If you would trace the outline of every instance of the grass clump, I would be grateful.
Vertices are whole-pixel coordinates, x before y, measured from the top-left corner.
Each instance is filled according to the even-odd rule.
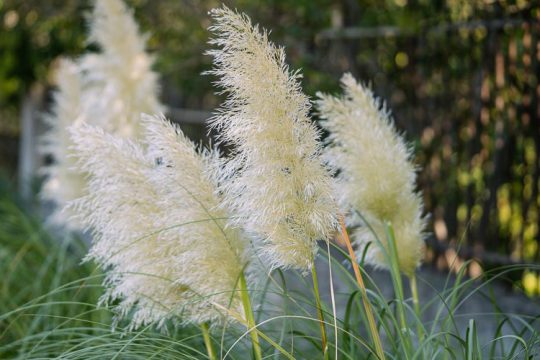
[[[0,196],[0,249],[3,278],[0,300],[0,359],[37,359],[54,358],[77,359],[224,359],[245,359],[251,356],[249,333],[240,326],[228,324],[208,332],[208,342],[214,351],[210,358],[203,337],[196,325],[180,328],[169,325],[159,332],[151,324],[136,331],[128,331],[128,323],[121,322],[111,331],[113,312],[96,305],[103,292],[101,284],[103,276],[92,264],[79,262],[87,251],[86,243],[75,237],[58,240],[42,228],[39,218],[27,212],[7,185],[3,184]],[[388,295],[388,288],[380,285],[391,280],[385,272],[367,272],[360,266],[367,288],[367,292],[387,359],[533,359],[538,356],[540,342],[538,317],[505,312],[496,299],[496,280],[513,271],[522,270],[523,266],[514,266],[487,273],[484,281],[469,279],[465,276],[466,263],[453,279],[433,290],[433,299],[421,299],[419,312],[415,311],[412,298],[405,290],[403,298]],[[322,355],[317,304],[308,290],[312,285],[300,272],[275,270],[263,282],[259,288],[252,290],[254,313],[263,358],[284,359],[311,359]],[[348,263],[350,255],[335,244],[330,250],[320,249],[316,264],[321,282],[321,304],[328,336],[328,357],[343,359],[377,359],[372,343],[360,290]],[[485,302],[482,313],[467,313],[462,310],[473,296]],[[327,268],[332,268],[337,312],[332,310]],[[421,288],[437,285],[428,283],[420,273],[417,277]],[[496,325],[489,330],[493,336],[486,337],[486,322]],[[400,310],[404,312],[406,327],[402,327]],[[424,335],[419,337],[418,326]]]
[[[387,108],[348,74],[343,79],[344,97],[319,96],[319,112],[330,135],[325,147],[310,113],[311,102],[301,89],[300,72],[288,69],[284,50],[268,40],[269,32],[252,24],[248,17],[224,7],[212,11],[213,74],[227,97],[211,122],[222,142],[232,149],[226,158],[216,150],[198,147],[161,116],[141,116],[140,135],[129,137],[85,122],[69,128],[72,157],[86,184],[85,194],[67,205],[92,239],[91,245],[73,235],[59,232],[53,237],[6,190],[2,192],[0,214],[5,219],[0,230],[4,274],[9,274],[2,288],[0,354],[7,358],[130,359],[144,358],[275,359],[463,359],[535,357],[538,347],[537,317],[519,316],[503,311],[485,289],[498,277],[493,275],[480,284],[464,278],[464,266],[455,280],[432,290],[434,300],[420,299],[417,283],[424,280],[415,273],[423,255],[426,223],[410,148],[394,127]],[[463,308],[471,296],[486,296],[484,313],[466,312]],[[482,316],[494,318],[496,331],[488,340],[480,331]],[[389,271],[381,273],[366,272],[366,263]],[[98,270],[88,263],[79,264],[83,257],[97,262]]]

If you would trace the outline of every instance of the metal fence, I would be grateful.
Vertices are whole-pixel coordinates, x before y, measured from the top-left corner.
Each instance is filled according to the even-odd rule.
[[[432,214],[433,235],[430,240],[429,260],[445,269],[457,251],[462,259],[475,259],[487,267],[512,263],[540,261],[539,224],[540,127],[538,97],[540,93],[538,81],[540,75],[539,52],[540,14],[533,5],[523,11],[500,17],[466,22],[437,24],[409,31],[394,27],[360,28],[340,24],[319,34],[318,40],[319,64],[322,71],[338,74],[342,71],[351,71],[361,79],[370,81],[376,93],[388,100],[399,128],[405,130],[409,139],[414,141],[417,161],[420,166],[419,187],[423,192],[427,211]]]
[[[419,188],[423,191],[427,212],[431,214],[433,234],[429,241],[428,260],[441,268],[446,268],[458,252],[462,259],[476,259],[487,267],[518,262],[540,262],[539,222],[540,218],[539,176],[540,172],[539,55],[540,12],[534,6],[506,17],[496,13],[497,17],[467,22],[437,24],[410,30],[389,26],[362,28],[350,26],[338,16],[333,28],[320,32],[313,40],[313,46],[306,46],[318,71],[336,79],[345,71],[350,71],[359,78],[371,83],[376,93],[386,99],[393,110],[398,127],[406,131],[408,138],[414,142],[417,162],[421,168],[419,175]],[[22,136],[20,142],[20,179],[31,179],[41,161],[35,150],[36,139],[42,129],[36,121],[38,112],[42,110],[41,95],[30,93],[22,110]],[[209,112],[187,109],[170,109],[168,114],[172,119],[200,132],[202,122],[210,116]]]

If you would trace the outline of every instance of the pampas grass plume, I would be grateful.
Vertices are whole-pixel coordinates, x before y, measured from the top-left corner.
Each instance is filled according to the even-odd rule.
[[[341,81],[344,92],[343,97],[335,97],[319,94],[317,105],[322,120],[322,125],[329,131],[328,146],[325,152],[325,157],[331,166],[337,171],[336,188],[342,208],[352,214],[351,218],[354,224],[354,212],[359,211],[368,221],[384,245],[386,237],[384,227],[384,222],[391,222],[394,228],[399,256],[400,269],[410,275],[422,259],[425,222],[422,215],[423,209],[420,195],[415,192],[416,170],[411,160],[411,152],[404,140],[395,129],[390,113],[383,103],[366,87],[360,84],[349,74],[345,74]],[[352,234],[358,245],[359,258],[363,253],[365,246],[371,242],[366,259],[374,265],[386,266],[386,261],[371,231],[364,227]]]
[[[307,270],[312,266],[317,240],[327,240],[335,226],[335,207],[332,196],[329,176],[320,159],[319,133],[309,117],[310,104],[308,98],[302,93],[299,80],[301,76],[298,72],[291,72],[285,62],[285,51],[269,42],[267,32],[252,25],[248,17],[223,7],[211,11],[214,22],[210,29],[216,37],[210,42],[218,48],[208,52],[214,59],[214,68],[210,73],[218,78],[218,84],[229,97],[212,121],[213,127],[217,129],[221,140],[234,147],[232,159],[226,164],[223,188],[227,204],[239,215],[239,222],[251,233],[263,240],[260,249],[264,260],[273,267],[292,268]]]
[[[140,113],[147,113],[155,114],[164,111],[158,99],[158,78],[156,73],[152,71],[153,58],[145,52],[146,36],[141,35],[132,13],[121,0],[96,0],[93,12],[90,21],[90,32],[88,41],[98,45],[100,52],[96,53],[89,53],[82,57],[80,64],[85,73],[86,82],[88,87],[85,98],[85,110],[93,120],[94,124],[98,125],[110,132],[128,138],[138,138],[142,136],[140,121]]]
[[[220,200],[215,188],[214,170],[210,163],[216,155],[211,152],[198,153],[194,146],[178,129],[159,117],[146,117],[143,123],[146,146],[106,133],[100,128],[87,125],[71,128],[81,170],[89,174],[88,194],[73,204],[80,218],[93,233],[93,245],[87,257],[96,261],[108,274],[104,283],[108,290],[101,301],[108,302],[117,301],[118,320],[130,317],[133,330],[147,324],[156,324],[161,328],[169,318],[184,324],[218,323],[224,319],[223,309],[230,307],[239,313],[242,309],[234,288],[245,263],[244,244],[238,231],[224,227],[228,214],[223,210],[219,210]]]
[[[42,192],[42,198],[56,202],[56,209],[48,220],[56,225],[62,225],[71,230],[80,230],[80,224],[76,223],[68,210],[62,210],[69,202],[83,195],[85,184],[84,175],[77,172],[73,166],[76,160],[70,149],[71,143],[67,127],[79,124],[83,120],[89,124],[101,127],[108,132],[127,138],[138,138],[142,137],[140,121],[140,112],[158,113],[164,109],[157,99],[158,88],[156,75],[151,69],[152,59],[145,51],[145,37],[141,36],[131,13],[121,0],[96,0],[91,19],[89,41],[99,45],[100,52],[86,54],[76,61],[63,61],[58,75],[59,81],[59,88],[54,98],[55,102],[54,110],[47,120],[52,129],[45,134],[43,152],[52,155],[54,163],[45,167],[43,172],[47,177]]]
[[[65,226],[70,230],[80,229],[80,224],[68,220],[74,214],[62,210],[69,202],[83,195],[83,191],[85,184],[84,174],[79,173],[75,168],[76,160],[71,149],[72,144],[67,127],[80,123],[82,119],[80,110],[81,106],[81,74],[77,65],[72,61],[65,59],[60,62],[56,76],[58,88],[53,96],[54,105],[51,113],[44,117],[50,128],[40,140],[40,151],[45,154],[52,154],[55,161],[41,170],[46,177],[40,195],[43,200],[54,202],[56,206],[46,221],[56,226]]]

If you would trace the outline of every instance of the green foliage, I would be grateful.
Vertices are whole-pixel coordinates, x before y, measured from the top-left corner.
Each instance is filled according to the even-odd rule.
[[[199,333],[193,338],[193,329],[178,331],[173,329],[169,335],[157,333],[148,328],[129,335],[121,326],[111,332],[112,316],[111,311],[97,306],[103,292],[102,275],[92,264],[80,262],[88,249],[85,241],[76,237],[53,238],[42,226],[39,217],[28,214],[23,205],[14,195],[12,187],[3,181],[0,186],[0,270],[3,275],[0,291],[0,359],[19,358],[23,359],[60,357],[72,359],[107,358],[148,358],[153,354],[162,358],[187,358],[200,357],[201,353],[195,347],[200,346]]]
[[[130,333],[120,324],[111,332],[111,311],[95,306],[103,290],[100,284],[103,276],[90,264],[79,262],[87,250],[85,242],[75,238],[55,239],[43,229],[38,218],[27,213],[8,185],[2,183],[0,195],[0,269],[4,275],[0,297],[0,359],[17,358],[30,359],[59,357],[69,359],[113,358],[118,359],[199,359],[207,356],[202,334],[195,328],[169,328],[168,333],[158,333],[150,327]],[[482,283],[464,277],[466,265],[461,270],[452,285],[448,285],[432,299],[421,299],[419,314],[414,310],[411,298],[401,295],[394,298],[383,295],[381,284],[363,272],[369,284],[368,293],[383,341],[387,359],[436,359],[533,358],[538,355],[540,340],[538,318],[503,313],[489,294],[490,285],[499,274]],[[317,304],[311,293],[309,279],[298,273],[276,271],[265,280],[260,292],[252,292],[255,315],[263,357],[309,359],[319,356],[321,349],[319,322],[316,313]],[[340,284],[334,300],[344,308],[337,307],[337,318],[330,305],[332,300],[325,284],[321,289],[323,297],[322,305],[328,337],[329,357],[344,359],[375,359],[358,286],[347,265],[348,255],[335,244],[330,257],[323,248],[317,264],[319,275],[332,266],[334,282]],[[249,335],[238,325],[227,324],[222,328],[212,329],[209,336],[218,358],[245,359],[250,350]],[[468,299],[478,293],[486,294],[485,312],[466,314],[459,311]],[[478,337],[478,325],[485,316],[498,318],[498,325],[493,331],[493,337],[487,341]],[[392,272],[395,284],[405,282]],[[497,271],[501,273],[516,270],[511,267]],[[423,331],[423,337],[418,337],[418,325]],[[432,319],[426,319],[427,314],[436,314]],[[337,323],[337,338],[333,333]],[[539,267],[529,267],[538,272]],[[468,323],[461,321],[464,316]]]
[[[436,30],[441,22],[476,20],[487,21],[504,17],[520,20],[520,15],[535,18],[539,10],[526,11],[523,5],[460,1],[411,1],[401,0],[344,2],[343,25],[364,27],[397,26],[403,35],[392,37],[323,41],[317,36],[332,25],[332,2],[325,0],[292,2],[283,0],[268,1],[265,5],[249,0],[227,2],[253,15],[254,21],[277,30],[271,35],[276,42],[286,44],[292,67],[304,69],[306,93],[335,90],[340,72],[351,70],[372,83],[377,94],[386,94],[397,115],[398,125],[415,136],[417,156],[424,169],[420,176],[428,210],[434,212],[437,240],[455,242],[465,233],[465,245],[481,247],[537,262],[540,256],[538,237],[540,144],[535,104],[538,81],[537,53],[532,52],[539,39],[525,27],[489,30],[484,25],[468,31],[457,28]],[[0,284],[0,358],[42,358],[60,356],[68,358],[204,358],[205,347],[198,329],[171,329],[169,334],[159,334],[150,329],[128,334],[120,325],[117,332],[110,332],[111,312],[95,307],[101,294],[101,275],[89,264],[79,265],[87,243],[76,238],[56,238],[43,229],[38,218],[25,212],[23,205],[11,196],[7,185],[2,185],[0,204],[0,269],[4,275]],[[493,298],[487,297],[491,317],[499,318],[491,341],[483,342],[478,336],[481,314],[468,314],[472,319],[465,328],[456,326],[463,315],[456,312],[473,293],[489,294],[489,284],[506,274],[524,272],[531,281],[532,295],[538,294],[538,266],[484,267],[484,284],[467,279],[469,261],[460,266],[456,281],[437,294],[438,298],[421,304],[419,313],[401,289],[393,299],[384,296],[372,280],[369,293],[389,358],[483,358],[524,358],[537,356],[539,339],[537,318],[502,313]],[[78,55],[85,49],[84,12],[90,9],[89,1],[28,1],[0,0],[0,104],[3,121],[5,112],[15,117],[23,93],[35,82],[47,82],[51,63],[60,55]],[[156,66],[164,79],[165,101],[174,106],[213,108],[217,103],[209,78],[201,81],[200,72],[209,69],[210,59],[202,55],[207,46],[208,10],[216,5],[214,1],[197,2],[130,0],[143,29],[152,31],[148,47],[158,55]],[[305,283],[301,275],[275,273],[267,281],[266,291],[257,295],[262,305],[255,310],[261,332],[298,358],[309,358],[321,351],[315,300],[304,292],[311,284],[296,288],[288,282]],[[346,306],[336,319],[327,302],[323,304],[331,355],[337,349],[340,358],[367,358],[372,351],[359,291],[349,269],[330,256],[321,256],[322,263],[331,263],[335,273],[345,285],[338,295]],[[242,359],[249,350],[249,335],[236,327],[227,327],[210,334],[219,354]],[[280,354],[276,347],[262,339],[264,355]],[[435,310],[436,318],[426,321],[425,314]],[[402,332],[403,316],[410,326]],[[334,336],[334,319],[338,325],[338,337]],[[395,271],[392,281],[400,289]],[[503,65],[501,84],[500,61]]]
[[[60,55],[70,55],[80,53],[84,43],[84,29],[82,18],[83,13],[87,10],[89,5],[87,1],[27,1],[5,0],[0,2],[0,30],[3,34],[0,38],[0,49],[2,49],[2,55],[0,59],[0,106],[17,105],[23,92],[35,81],[45,81],[48,75],[50,63]]]
[[[49,345],[60,337],[68,339],[72,336],[79,339],[100,333],[99,324],[111,323],[108,311],[95,309],[102,290],[99,285],[101,274],[93,273],[90,265],[79,265],[81,258],[86,250],[83,242],[78,239],[65,238],[61,242],[51,237],[42,227],[38,218],[27,215],[21,203],[12,196],[7,195],[12,191],[7,184],[2,184],[0,194],[0,265],[3,276],[0,298],[0,358],[9,358],[20,352],[30,355],[34,347],[40,345]],[[78,335],[66,333],[65,328],[77,328],[81,331]]]

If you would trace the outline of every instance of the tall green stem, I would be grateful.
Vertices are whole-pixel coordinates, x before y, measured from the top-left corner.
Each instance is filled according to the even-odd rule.
[[[423,328],[421,320],[421,312],[418,293],[416,277],[415,273],[412,273],[409,277],[409,281],[410,285],[414,308],[417,318],[418,322],[417,323],[417,332],[419,344],[423,341],[424,333]]]
[[[216,353],[215,351],[212,343],[210,337],[208,325],[207,323],[203,323],[202,325],[201,323],[201,329],[204,341],[206,347],[209,360],[217,360]]]
[[[342,237],[347,247],[356,279],[360,289],[365,312],[367,317],[370,330],[370,334],[375,347],[376,354],[379,360],[384,360],[385,356],[378,330],[376,326],[372,309],[367,296],[367,292],[359,267],[356,256],[346,229],[346,227],[343,218],[341,216],[340,221]]]
[[[313,287],[315,296],[318,316],[320,325],[322,341],[322,347],[323,355],[324,359],[328,359],[328,350],[326,330],[324,322],[324,316],[321,303],[319,291],[318,281],[316,269],[315,265],[313,262],[312,269]]]
[[[241,297],[248,326],[248,330],[251,336],[254,355],[256,360],[262,360],[262,354],[261,352],[258,334],[250,301],[249,294],[245,277],[243,271],[240,277],[239,282]]]
[[[408,359],[412,350],[412,346],[407,324],[404,303],[404,295],[402,279],[399,264],[399,259],[397,251],[397,247],[393,227],[391,223],[387,223],[386,230],[387,231],[388,245],[390,256],[390,263],[391,273],[397,298],[397,311],[400,318],[400,333],[403,333],[404,329],[407,333],[403,340],[405,348],[405,358]]]

